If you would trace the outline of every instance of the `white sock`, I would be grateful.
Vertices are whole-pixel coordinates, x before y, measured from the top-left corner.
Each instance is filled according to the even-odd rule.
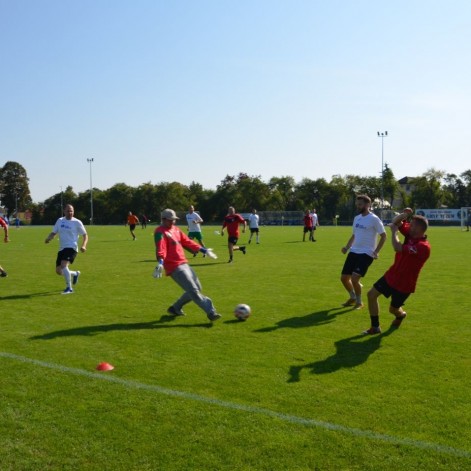
[[[70,276],[73,277],[77,275],[77,271],[73,271],[69,270]]]
[[[69,289],[71,285],[71,273],[68,267],[66,267],[62,269],[62,272],[66,282],[66,285]]]

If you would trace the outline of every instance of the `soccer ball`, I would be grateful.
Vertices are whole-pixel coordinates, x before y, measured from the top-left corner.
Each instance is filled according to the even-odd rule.
[[[244,321],[250,316],[251,312],[251,307],[246,304],[240,304],[235,307],[234,312],[234,316],[241,321]]]

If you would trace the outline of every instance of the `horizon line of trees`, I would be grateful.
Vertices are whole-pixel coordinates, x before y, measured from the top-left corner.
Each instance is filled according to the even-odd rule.
[[[93,189],[93,224],[119,224],[124,222],[129,211],[139,215],[145,214],[152,220],[159,220],[161,210],[169,207],[177,211],[185,211],[193,204],[207,222],[221,221],[227,211],[228,206],[233,206],[240,212],[248,212],[255,208],[259,211],[295,211],[316,208],[321,221],[331,221],[338,214],[340,221],[351,221],[355,212],[355,195],[368,194],[377,205],[381,204],[382,187],[385,199],[392,208],[395,202],[398,209],[408,206],[419,208],[462,207],[471,205],[471,168],[458,175],[431,168],[420,176],[408,179],[412,192],[408,195],[398,183],[391,168],[385,164],[382,182],[380,177],[349,175],[333,175],[329,181],[323,178],[313,180],[307,177],[298,182],[291,176],[272,177],[266,182],[260,177],[241,172],[237,175],[226,175],[215,189],[207,189],[197,182],[185,185],[178,182],[144,183],[135,187],[120,182],[105,190]],[[2,205],[8,209],[8,216],[14,215],[14,208],[32,210],[32,224],[53,224],[62,214],[62,206],[67,203],[74,205],[76,217],[86,223],[90,222],[90,190],[76,193],[71,186],[40,203],[34,203],[30,195],[26,170],[17,162],[8,162],[0,170],[0,193]]]

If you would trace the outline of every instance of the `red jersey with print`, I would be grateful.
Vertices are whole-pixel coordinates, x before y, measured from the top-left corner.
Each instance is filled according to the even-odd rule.
[[[311,215],[305,215],[304,218],[304,226],[309,229],[312,229],[313,227],[313,219]]]
[[[1,217],[0,218],[0,226],[4,228],[7,228],[8,226],[5,220]]]
[[[227,227],[227,231],[229,236],[232,237],[239,238],[239,225],[244,223],[245,222],[241,215],[237,214],[232,214],[234,215],[226,215],[224,219],[223,225],[223,229]]]
[[[399,230],[405,237],[401,252],[396,252],[394,263],[385,274],[385,279],[390,286],[400,292],[405,293],[411,293],[415,292],[416,284],[420,271],[430,255],[431,249],[430,245],[425,236],[421,238],[412,238],[409,236],[410,228],[410,223],[403,223]]]
[[[154,237],[156,248],[156,254],[158,259],[162,258],[164,261],[164,266],[167,277],[180,265],[187,263],[187,260],[184,253],[184,247],[195,254],[200,249],[200,245],[194,242],[176,226],[169,228],[162,226],[158,226],[154,232]]]

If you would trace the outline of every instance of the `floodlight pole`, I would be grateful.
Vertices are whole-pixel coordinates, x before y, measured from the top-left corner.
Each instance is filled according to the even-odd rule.
[[[388,136],[388,131],[380,132],[378,130],[377,134],[381,139],[382,144],[381,147],[381,209],[385,208],[384,207],[384,138]]]
[[[87,162],[89,163],[90,169],[90,225],[93,225],[93,195],[92,176],[92,163],[94,162],[94,158],[87,158]]]

